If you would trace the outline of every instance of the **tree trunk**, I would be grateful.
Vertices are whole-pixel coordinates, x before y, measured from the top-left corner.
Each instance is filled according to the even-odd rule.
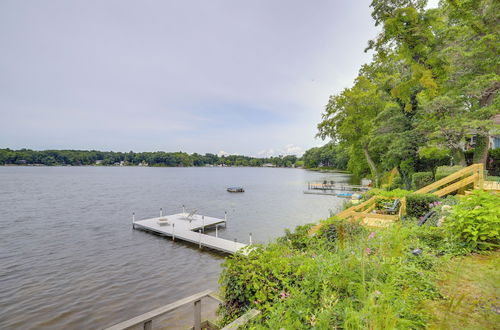
[[[376,165],[369,154],[368,149],[368,145],[364,145],[363,148],[364,154],[371,171],[375,179],[375,187],[379,188],[379,175]]]
[[[486,134],[478,136],[478,141],[481,145],[476,146],[476,150],[479,146],[477,153],[475,149],[474,156],[474,163],[482,163],[486,166],[487,161],[488,157],[489,147],[489,133],[484,133]],[[486,107],[491,105],[497,93],[500,89],[500,82],[496,82],[484,92],[480,100],[480,107]],[[497,68],[497,74],[500,74],[500,65]]]
[[[464,151],[460,148],[456,148],[452,149],[452,154],[454,162],[454,163],[465,167],[467,165],[465,156]]]
[[[476,146],[474,152],[473,158],[473,162],[476,164],[478,163],[482,163],[486,166],[488,156],[489,148],[489,134],[478,136],[476,138]]]

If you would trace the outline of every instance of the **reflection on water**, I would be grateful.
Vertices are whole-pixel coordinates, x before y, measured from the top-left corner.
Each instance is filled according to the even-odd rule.
[[[130,216],[134,211],[138,219],[156,216],[161,206],[166,214],[179,213],[183,204],[203,214],[223,218],[224,210],[228,210],[228,227],[219,231],[221,237],[247,242],[249,232],[253,234],[253,242],[265,243],[281,235],[285,229],[324,218],[339,208],[343,200],[335,197],[303,194],[306,182],[327,178],[347,182],[349,178],[343,174],[326,174],[294,169],[238,168],[41,167],[0,167],[0,329],[11,328],[35,329],[102,328],[208,288],[216,289],[218,276],[224,256],[205,250],[201,252],[195,246],[172,241],[163,237],[132,229]],[[225,192],[228,186],[244,186],[246,193],[234,194]]]

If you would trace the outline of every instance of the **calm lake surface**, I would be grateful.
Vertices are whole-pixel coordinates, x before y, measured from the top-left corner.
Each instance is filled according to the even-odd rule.
[[[80,329],[103,328],[179,299],[206,289],[218,289],[217,281],[224,256],[142,231],[131,229],[131,213],[135,212],[137,220],[157,216],[161,206],[166,214],[180,213],[184,203],[188,210],[197,209],[199,214],[223,218],[224,211],[228,211],[228,226],[219,230],[219,236],[248,243],[248,233],[253,233],[253,242],[266,243],[283,234],[284,229],[319,220],[338,210],[345,200],[336,197],[303,194],[307,181],[326,179],[347,182],[350,178],[344,174],[327,174],[295,169],[255,168],[151,168],[129,167],[0,167],[0,329]],[[234,194],[225,192],[228,186],[244,186],[246,193]]]

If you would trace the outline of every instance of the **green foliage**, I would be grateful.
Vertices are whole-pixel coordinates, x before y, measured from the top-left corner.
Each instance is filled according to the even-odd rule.
[[[6,149],[0,149],[0,165],[7,165],[11,164],[22,165],[46,165],[50,166],[59,165],[69,165],[73,166],[86,165],[101,165],[105,166],[112,165],[144,165],[158,167],[180,167],[213,165],[236,166],[261,166],[266,163],[270,163],[278,167],[290,167],[297,161],[297,157],[293,155],[282,156],[266,158],[255,158],[238,155],[219,156],[209,153],[202,155],[196,153],[190,154],[182,152],[147,152],[135,153],[131,151],[127,153],[119,152],[86,151],[78,150],[55,150],[35,151],[27,149],[16,150]]]
[[[489,160],[487,164],[486,169],[487,169],[489,174],[493,176],[500,176],[500,148],[495,148],[497,149],[491,149],[489,152]]]
[[[476,190],[470,195],[463,198],[453,209],[451,213],[451,219],[446,221],[445,223],[449,230],[466,243],[468,247],[474,250],[482,250],[498,248],[500,241],[500,197],[496,194],[488,192]]]
[[[412,193],[412,191],[401,189],[400,189],[388,190],[390,191],[374,188],[372,189],[371,189],[366,193],[367,197],[377,196],[381,196],[391,198],[402,198]]]
[[[449,164],[452,156],[455,164],[466,166],[466,160],[463,149],[465,139],[474,136],[478,144],[473,152],[475,160],[484,163],[496,175],[500,170],[496,161],[486,160],[486,144],[488,136],[498,130],[492,119],[500,107],[499,45],[500,41],[498,26],[500,2],[488,0],[441,1],[438,8],[425,9],[426,1],[394,0],[373,0],[370,4],[376,24],[381,26],[381,31],[374,40],[370,40],[368,48],[376,51],[372,62],[362,67],[352,86],[330,97],[318,128],[318,136],[335,140],[349,151],[349,168],[357,177],[370,171],[376,184],[381,173],[397,168],[404,188],[411,189],[412,173],[430,171],[434,174],[437,166]]]
[[[437,181],[454,173],[460,170],[465,167],[461,166],[457,165],[458,166],[442,166],[438,167],[436,171],[435,180]]]
[[[414,217],[418,218],[426,214],[434,205],[432,204],[439,201],[439,198],[437,196],[430,194],[410,194],[406,196],[407,206],[407,217]]]
[[[305,152],[301,159],[303,162],[306,168],[310,168],[325,167],[337,169],[342,170],[346,170],[349,159],[349,156],[346,149],[340,145],[329,142],[323,146],[309,149]]]
[[[413,174],[412,179],[412,184],[413,188],[417,190],[434,182],[433,177],[433,173],[431,172],[418,172]]]
[[[220,281],[224,302],[219,312],[225,325],[252,307],[262,311],[262,318],[248,326],[253,329],[355,328],[359,329],[370,328],[376,329],[397,328],[424,328],[429,316],[420,308],[425,300],[439,298],[436,287],[434,271],[439,262],[435,255],[438,251],[439,242],[445,241],[445,234],[440,227],[431,233],[428,229],[396,226],[372,233],[356,224],[329,219],[315,237],[308,237],[306,227],[301,227],[294,233],[289,233],[277,243],[272,243],[251,253],[248,258],[237,255],[225,261]],[[417,247],[424,251],[420,256],[415,256],[410,252]]]

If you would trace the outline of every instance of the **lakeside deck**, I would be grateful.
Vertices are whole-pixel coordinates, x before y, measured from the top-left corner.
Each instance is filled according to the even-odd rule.
[[[158,234],[170,237],[174,240],[178,239],[184,241],[198,245],[200,248],[205,247],[226,253],[233,254],[248,245],[218,237],[217,232],[217,225],[226,224],[226,219],[221,219],[195,214],[189,217],[187,213],[179,213],[136,221],[133,218],[133,228],[154,232]],[[204,234],[205,229],[216,227],[216,236]]]

